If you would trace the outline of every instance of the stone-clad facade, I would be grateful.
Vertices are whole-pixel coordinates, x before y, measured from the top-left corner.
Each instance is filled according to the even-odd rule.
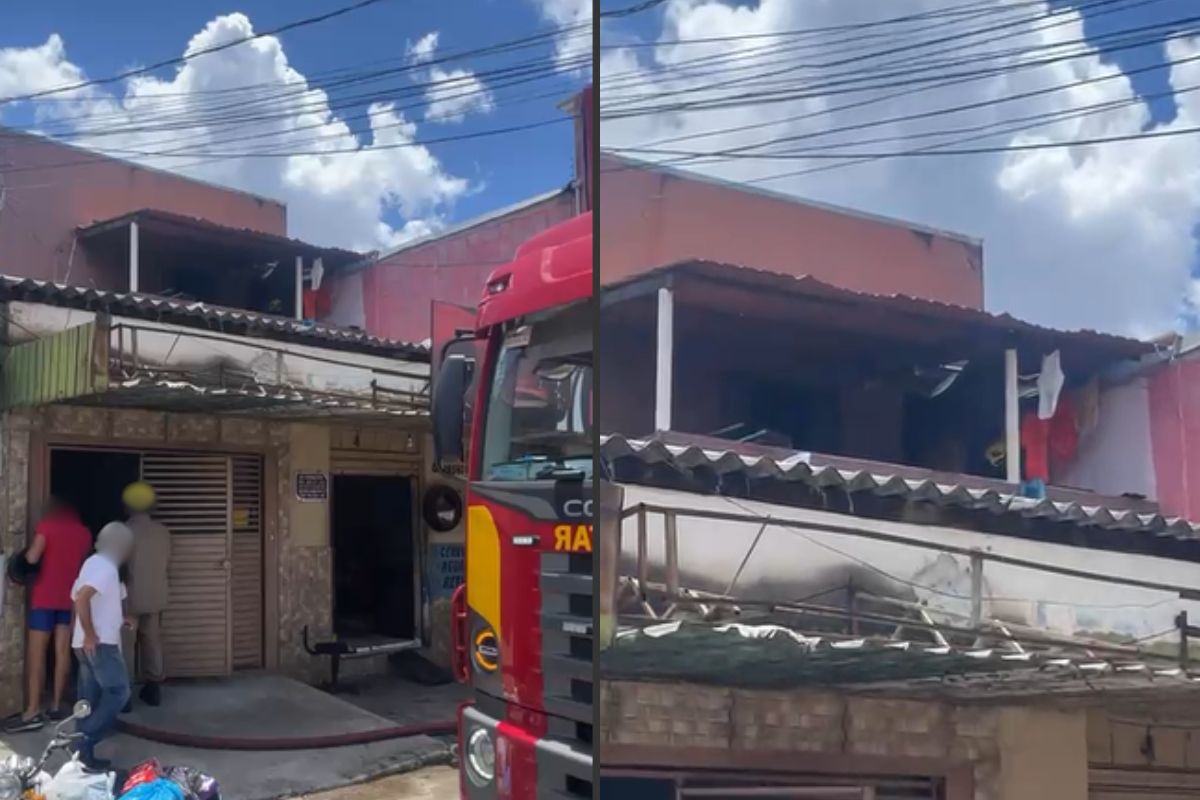
[[[327,513],[297,506],[292,489],[293,471],[329,464],[329,432],[318,426],[263,419],[75,406],[51,406],[34,411],[8,412],[0,420],[0,473],[4,500],[0,509],[1,551],[11,554],[24,547],[37,511],[29,506],[38,489],[33,473],[44,468],[45,445],[56,443],[115,447],[255,451],[264,455],[266,513],[263,521],[264,589],[271,594],[265,605],[265,659],[267,667],[311,683],[328,679],[328,659],[310,657],[302,647],[302,630],[307,626],[314,641],[330,638],[333,626],[332,552]],[[0,627],[0,715],[14,712],[23,700],[25,591],[4,581],[5,602]],[[304,536],[297,536],[296,514],[306,514]],[[381,669],[384,662],[374,660],[355,669]]]

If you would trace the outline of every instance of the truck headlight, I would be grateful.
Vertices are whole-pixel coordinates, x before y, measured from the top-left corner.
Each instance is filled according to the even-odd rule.
[[[484,728],[477,728],[470,735],[467,741],[466,754],[467,775],[476,786],[483,787],[488,785],[493,781],[495,774],[495,744],[489,731]],[[5,800],[1,794],[0,800]]]
[[[21,781],[16,774],[8,770],[2,765],[0,765],[0,800],[20,800],[22,790]]]

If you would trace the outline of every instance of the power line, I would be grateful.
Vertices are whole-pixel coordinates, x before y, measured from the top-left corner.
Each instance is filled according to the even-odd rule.
[[[702,157],[723,156],[783,143],[822,137],[835,134],[900,123],[917,121],[982,109],[1047,95],[1062,91],[1123,79],[1131,75],[1157,71],[1197,61],[1200,57],[1195,55],[1131,69],[1127,72],[1116,72],[1095,77],[980,101],[833,127],[827,127],[817,131],[781,137],[731,148],[704,152]],[[678,156],[685,160],[696,158],[693,151],[640,147],[620,148],[623,152],[634,152],[646,155]],[[738,132],[737,127],[725,130],[710,131],[705,136],[718,135],[725,132]]]
[[[660,113],[723,109],[755,104],[774,103],[829,96],[837,87],[842,87],[837,93],[853,93],[940,80],[948,76],[941,74],[914,79],[912,69],[880,74],[879,69],[886,65],[874,65],[869,68],[827,76],[823,83],[810,83],[803,87],[806,91],[790,90],[746,92],[746,86],[739,86],[734,94],[672,104],[655,104],[600,113],[602,119],[619,119]],[[1087,47],[1077,53],[1050,57],[1037,61],[1029,60],[1014,65],[954,74],[948,77],[988,77],[1006,71],[1031,68],[1094,54],[1095,48]],[[1154,32],[1200,21],[1200,16],[1192,16],[1116,32],[1108,36]],[[703,94],[719,87],[700,85],[665,94]],[[804,68],[816,69],[859,61],[861,56],[822,64],[805,64]],[[1087,44],[1087,38],[1044,45],[1031,49],[1040,50],[1061,48],[1069,44]],[[890,83],[863,84],[852,79],[863,74],[874,79],[900,79]],[[939,69],[970,63],[981,59],[976,57],[935,65]],[[1121,11],[1163,0],[1138,0]],[[1110,52],[1146,43],[1145,41],[1110,48]],[[1042,31],[1067,23],[1057,22],[1034,30]],[[1006,36],[994,37],[992,41],[1026,33],[1019,30]],[[974,47],[968,43],[942,52]],[[1098,5],[1126,0],[1098,0]],[[960,39],[962,34],[948,38]]]
[[[795,29],[773,32],[673,39],[659,39],[653,41],[600,45],[600,50],[613,50],[695,45],[745,41],[764,39],[820,37],[828,33],[879,27],[922,19],[983,15],[1003,12],[1013,8],[1046,6],[1044,0],[1024,0],[1020,2],[1001,4],[981,10],[977,1],[940,9],[878,20],[829,26]]]
[[[269,106],[287,98],[318,94],[317,99],[300,106],[293,106],[293,110],[308,108],[322,111],[327,105],[332,111],[360,101],[388,100],[397,93],[408,94],[423,88],[433,88],[441,82],[432,80],[421,85],[407,86],[398,89],[382,88],[365,95],[329,99],[328,93],[335,88],[343,88],[358,83],[368,83],[376,79],[430,66],[429,62],[421,65],[413,65],[385,71],[386,75],[379,73],[368,73],[362,76],[348,78],[331,85],[317,86],[307,77],[303,83],[283,84],[289,90],[244,100],[240,99],[221,105],[192,104],[185,101],[181,105],[181,114],[157,114],[155,126],[194,120],[198,123],[226,119],[225,112],[244,117],[256,108]],[[124,120],[128,118],[129,109],[107,114],[80,114],[71,116],[55,115],[60,126],[69,125],[72,120],[83,119],[94,122],[110,119]],[[549,61],[542,59],[522,62],[488,72],[474,73],[476,77],[502,76],[506,72],[516,71],[522,67],[531,67],[544,70]],[[85,135],[79,125],[63,131],[62,135]],[[507,43],[498,46],[491,52],[501,52],[507,47]],[[476,54],[488,54],[488,48],[482,48],[472,52]],[[554,77],[554,72],[546,69],[547,77]],[[157,109],[152,106],[145,109],[149,114]],[[139,131],[153,126],[141,125]]]
[[[818,152],[799,154],[759,154],[747,153],[727,157],[733,159],[760,160],[784,160],[868,158],[877,159],[911,157],[976,155],[1056,149],[1165,138],[1170,138],[1200,133],[1200,126],[1176,129],[1143,131],[1139,133],[1106,137],[1097,137],[1056,142],[1044,142],[991,147],[879,152],[824,153]],[[615,155],[619,155],[618,151],[606,150]],[[698,152],[698,156],[706,155]]]
[[[857,94],[891,88],[928,86],[935,88],[1033,69],[1085,57],[1101,55],[1090,48],[1071,53],[1034,60],[1026,60],[1013,64],[959,72],[943,73],[922,77],[906,77],[907,73],[895,73],[882,77],[889,79],[879,83],[863,84],[837,89],[841,82],[811,86],[804,91],[772,92],[748,92],[671,107],[639,109],[628,113],[601,115],[602,120],[621,119],[671,112],[717,110],[776,104],[806,99],[816,99],[845,94]],[[1106,52],[1110,53],[1143,45],[1156,39],[1151,38],[1130,41],[1110,47]],[[1198,16],[1189,20],[1200,20]]]
[[[1055,123],[1129,106],[1153,99],[1191,93],[1200,89],[1200,85],[1193,85],[1170,91],[1154,93],[1141,97],[1128,98],[1122,101],[1098,105],[1092,108],[1073,109],[1071,113],[1063,113],[1058,119],[1048,119],[981,134],[928,145],[920,149],[933,150],[1008,134],[1022,132]],[[750,184],[763,183],[852,167],[883,160],[878,158],[858,158],[835,164],[828,164],[751,179],[743,182]]]
[[[384,2],[384,0],[358,0],[358,2],[318,15],[287,23],[272,29],[187,53],[182,56],[158,62],[147,66],[129,70],[103,78],[89,80],[23,95],[0,98],[0,104],[31,100],[52,95],[75,91],[93,86],[104,85],[151,72],[169,66],[185,63],[201,56],[225,50],[251,41],[324,22]]]
[[[658,7],[664,4],[667,0],[645,0],[632,6],[605,11],[598,12],[598,16],[602,18],[621,18],[635,15]]]
[[[570,122],[570,117],[562,116],[536,122],[436,138],[347,148],[336,148],[274,152],[224,153],[207,153],[205,159],[189,164],[173,166],[171,170],[183,170],[223,160],[251,158],[287,158],[299,156],[326,156],[396,150],[510,134]],[[7,168],[0,168],[0,175],[20,174],[26,172],[59,169],[105,162],[122,157],[102,150],[90,150],[98,154],[98,158],[88,158],[72,161]],[[164,154],[151,151],[128,150],[121,153],[148,158],[170,158]]]

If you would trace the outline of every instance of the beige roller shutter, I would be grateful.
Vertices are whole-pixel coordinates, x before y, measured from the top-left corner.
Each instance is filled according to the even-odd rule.
[[[373,451],[332,449],[331,454],[331,473],[346,475],[405,476],[420,475],[422,464],[419,454]]]
[[[169,677],[219,677],[231,673],[230,619],[231,611],[231,459],[227,456],[191,453],[143,453],[142,477],[154,486],[159,501],[156,516],[172,533],[169,605],[162,618],[166,669]]]
[[[1089,800],[1200,800],[1200,773],[1182,771],[1162,770],[1157,771],[1113,768],[1109,769],[1092,769],[1089,773]]]
[[[234,669],[257,669],[263,666],[264,639],[263,628],[263,466],[262,457],[255,455],[237,455],[232,457],[232,585],[231,589],[232,609],[232,665]]]

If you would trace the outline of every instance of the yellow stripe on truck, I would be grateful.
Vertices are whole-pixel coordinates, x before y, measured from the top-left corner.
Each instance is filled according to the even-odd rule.
[[[472,505],[468,510],[466,573],[466,594],[469,606],[491,626],[499,640],[501,635],[500,600],[500,536],[495,521],[486,506]]]

